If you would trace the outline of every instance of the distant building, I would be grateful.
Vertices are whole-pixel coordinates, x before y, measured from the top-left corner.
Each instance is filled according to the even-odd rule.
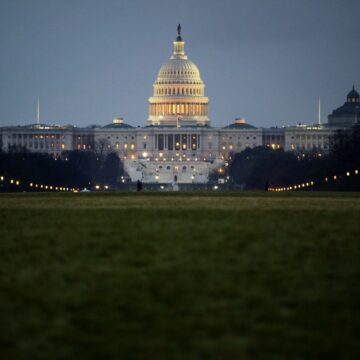
[[[145,127],[134,127],[125,123],[121,117],[115,118],[112,123],[102,127],[95,126],[84,128],[78,128],[72,125],[66,126],[47,125],[38,123],[34,125],[5,127],[0,128],[0,146],[5,151],[15,147],[23,147],[31,151],[49,153],[56,157],[64,151],[70,150],[115,151],[124,162],[125,168],[133,181],[168,183],[207,183],[209,173],[222,165],[236,153],[248,148],[252,148],[263,145],[276,149],[280,148],[297,153],[314,152],[326,152],[329,148],[329,138],[337,128],[353,125],[356,121],[359,108],[359,94],[353,89],[348,95],[347,102],[329,116],[329,124],[308,126],[302,125],[278,128],[258,128],[249,124],[242,118],[235,119],[234,123],[222,128],[212,128],[208,116],[208,106],[209,100],[205,95],[205,86],[201,78],[198,67],[185,55],[184,43],[178,27],[178,34],[173,44],[173,54],[161,67],[155,80],[153,96],[149,97],[149,115]]]
[[[356,91],[354,85],[352,89],[348,94],[346,101],[342,106],[336,109],[328,116],[328,120],[329,126],[348,127],[353,125],[359,121],[358,118],[360,111],[360,104],[359,93]]]

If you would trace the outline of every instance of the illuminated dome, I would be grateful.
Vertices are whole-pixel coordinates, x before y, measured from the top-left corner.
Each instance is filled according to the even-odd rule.
[[[148,124],[153,125],[176,126],[203,126],[209,124],[208,113],[208,99],[204,93],[205,86],[201,78],[198,67],[186,56],[184,49],[184,42],[180,34],[181,28],[179,24],[178,29],[178,35],[174,43],[174,49],[171,58],[162,65],[158,73],[157,79],[154,83],[154,92],[153,96],[149,98],[149,113]]]
[[[186,83],[189,84],[203,84],[203,83],[200,77],[200,73],[196,65],[192,61],[185,59],[171,59],[164,63],[161,67],[159,71],[157,79],[154,84]]]

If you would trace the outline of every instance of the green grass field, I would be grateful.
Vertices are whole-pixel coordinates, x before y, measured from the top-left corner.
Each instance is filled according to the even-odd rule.
[[[0,194],[0,359],[284,359],[360,359],[360,194],[298,193],[276,194],[254,193],[227,194],[213,193],[157,193],[108,194]]]

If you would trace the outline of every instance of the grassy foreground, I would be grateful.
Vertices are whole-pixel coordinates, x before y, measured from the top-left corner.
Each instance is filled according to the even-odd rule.
[[[360,355],[359,335],[360,331],[360,194],[265,194],[261,193],[221,194],[207,193],[145,194],[0,194],[0,359],[358,359]]]

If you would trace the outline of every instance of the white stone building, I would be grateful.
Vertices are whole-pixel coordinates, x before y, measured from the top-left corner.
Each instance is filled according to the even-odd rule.
[[[298,153],[313,151],[326,152],[329,148],[329,138],[338,127],[325,125],[306,126],[302,125],[279,128],[257,128],[247,123],[241,117],[233,123],[223,128],[213,128],[208,117],[208,108],[209,100],[205,95],[205,87],[198,68],[186,55],[179,27],[177,37],[173,44],[173,52],[170,58],[161,66],[153,86],[153,95],[149,99],[149,113],[146,125],[142,127],[134,127],[125,123],[122,118],[115,118],[111,124],[101,127],[78,128],[74,126],[54,126],[38,124],[24,126],[0,127],[0,147],[5,151],[14,147],[23,147],[31,151],[45,152],[57,157],[65,150],[76,150],[115,151],[124,162],[125,168],[133,181],[140,179],[145,182],[172,183],[207,183],[209,173],[220,166],[234,154],[249,147],[268,146],[275,149],[280,148]],[[348,101],[358,106],[359,100],[358,93],[354,89],[348,96]]]

